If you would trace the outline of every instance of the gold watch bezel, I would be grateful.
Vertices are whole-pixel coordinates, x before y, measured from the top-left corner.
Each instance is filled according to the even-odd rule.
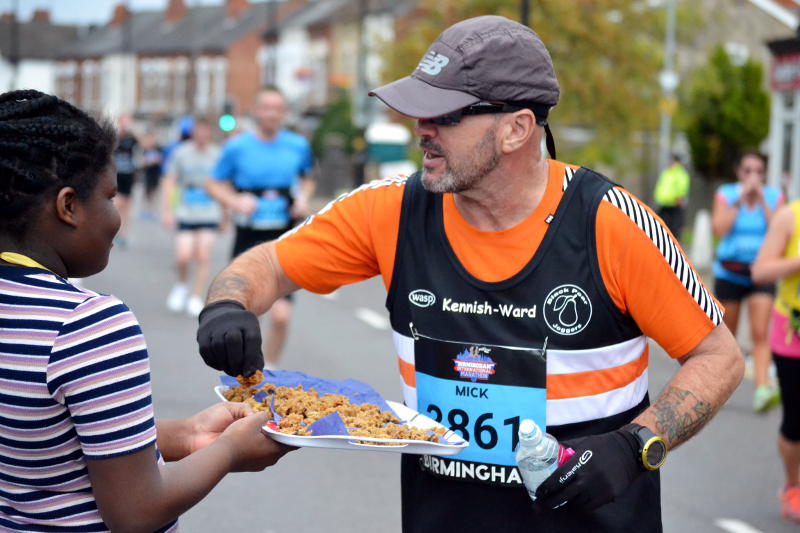
[[[642,464],[646,470],[653,471],[657,470],[665,463],[668,451],[666,444],[663,438],[657,435],[653,435],[642,445],[641,456]],[[660,461],[655,465],[650,465],[647,458],[650,447],[656,442],[660,442],[664,449],[664,453]]]

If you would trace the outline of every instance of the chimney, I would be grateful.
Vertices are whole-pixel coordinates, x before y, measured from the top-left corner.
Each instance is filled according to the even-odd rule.
[[[50,14],[48,10],[44,9],[37,9],[33,11],[32,20],[35,21],[41,22],[46,24],[50,24]]]
[[[249,9],[249,4],[248,0],[226,0],[226,17],[233,19],[237,18]],[[267,0],[270,1],[276,1],[274,0]]]
[[[130,13],[125,4],[120,2],[115,8],[109,25],[115,26],[119,26],[127,22],[130,18]]]
[[[173,24],[180,20],[184,16],[186,12],[186,6],[183,0],[169,0],[169,3],[165,13],[164,21],[169,24]]]

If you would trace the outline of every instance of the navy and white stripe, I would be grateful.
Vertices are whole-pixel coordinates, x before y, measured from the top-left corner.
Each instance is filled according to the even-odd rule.
[[[148,355],[139,325],[130,310],[116,298],[79,288],[54,275],[35,268],[0,267],[0,531],[97,532],[108,531],[97,509],[86,466],[87,458],[106,458],[134,452],[153,445],[156,439],[152,404]],[[174,522],[159,531],[171,531],[178,526]]]

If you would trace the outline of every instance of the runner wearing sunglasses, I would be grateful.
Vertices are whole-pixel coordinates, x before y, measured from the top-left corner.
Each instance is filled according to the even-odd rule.
[[[378,275],[383,277],[405,404],[440,421],[470,441],[470,447],[454,458],[405,455],[402,462],[402,519],[404,531],[514,532],[661,531],[658,459],[647,452],[654,441],[676,447],[703,427],[735,389],[743,374],[741,354],[722,320],[722,311],[659,219],[636,197],[590,169],[558,162],[547,119],[560,94],[549,52],[533,30],[499,16],[484,16],[461,22],[442,32],[412,74],[371,92],[396,111],[418,120],[415,129],[424,153],[423,169],[414,175],[373,182],[344,195],[286,235],[243,254],[214,280],[198,331],[199,349],[207,365],[233,374],[254,372],[261,362],[254,316],[269,308],[276,299],[301,287],[319,293]],[[522,485],[513,456],[519,422],[532,417],[577,453],[542,484],[533,505]],[[651,406],[648,393],[648,336],[682,365]],[[543,138],[553,160],[541,148]]]

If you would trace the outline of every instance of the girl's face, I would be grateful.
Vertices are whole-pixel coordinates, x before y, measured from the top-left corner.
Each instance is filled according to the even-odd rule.
[[[757,183],[759,185],[763,185],[765,180],[766,172],[764,161],[760,157],[753,155],[748,155],[741,160],[736,170],[737,179],[743,184]]]
[[[105,171],[101,174],[90,196],[84,200],[76,199],[79,215],[79,224],[75,227],[74,238],[69,247],[70,251],[68,259],[65,263],[70,277],[84,277],[95,274],[103,270],[107,265],[114,237],[120,228],[121,219],[118,211],[112,201],[117,192],[116,170],[113,164],[109,164]]]

